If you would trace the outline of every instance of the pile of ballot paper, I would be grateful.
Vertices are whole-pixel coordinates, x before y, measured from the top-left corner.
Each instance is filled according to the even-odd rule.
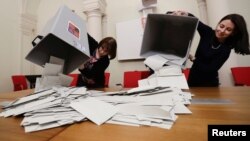
[[[185,106],[190,104],[191,94],[187,92],[183,92],[180,88],[166,87],[159,87],[146,86],[142,87],[139,87],[124,91],[105,92],[101,91],[88,90],[84,87],[54,87],[50,89],[37,92],[8,103],[3,106],[3,110],[0,114],[3,117],[7,117],[23,115],[24,117],[21,123],[25,130],[25,132],[32,132],[74,123],[89,120],[98,125],[105,123],[138,126],[153,126],[166,129],[170,129],[176,121],[179,114],[189,114],[192,112]]]
[[[23,115],[24,117],[21,123],[25,130],[25,132],[32,132],[79,122],[89,120],[98,125],[105,123],[125,125],[136,126],[153,126],[166,129],[170,129],[174,124],[178,118],[178,114],[191,114],[191,111],[185,106],[189,105],[192,97],[191,93],[182,91],[188,88],[187,82],[179,66],[175,65],[164,65],[167,61],[157,56],[153,56],[146,59],[144,63],[152,68],[155,73],[148,78],[139,81],[139,87],[130,89],[110,92],[97,91],[93,90],[88,90],[84,87],[68,87],[73,78],[66,75],[62,74],[62,66],[54,64],[46,63],[43,72],[42,77],[37,79],[36,86],[34,93],[11,102],[5,102],[3,106],[3,110],[0,114],[3,117],[7,117]],[[154,61],[156,57],[157,61]]]

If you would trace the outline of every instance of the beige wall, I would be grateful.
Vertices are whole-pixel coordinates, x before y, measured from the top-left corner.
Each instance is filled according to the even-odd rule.
[[[0,41],[1,45],[0,60],[1,67],[0,72],[0,92],[12,91],[12,83],[10,78],[12,74],[40,73],[42,69],[36,65],[30,64],[27,62],[32,68],[28,70],[24,68],[27,66],[24,58],[28,51],[28,49],[21,46],[29,43],[34,38],[31,34],[29,37],[21,35],[20,26],[20,15],[21,11],[25,11],[25,12],[36,16],[37,20],[37,33],[39,33],[49,18],[53,16],[62,3],[75,10],[78,15],[84,19],[86,18],[82,10],[82,0],[19,0],[18,2],[11,0],[2,0],[0,7],[1,24],[0,29],[1,36]],[[107,17],[107,21],[105,29],[106,33],[103,34],[106,36],[112,36],[116,37],[115,28],[116,23],[128,20],[132,20],[140,17],[142,15],[138,11],[138,7],[140,0],[106,0],[107,6],[106,11]],[[123,82],[123,72],[129,70],[146,70],[142,60],[122,61],[112,60],[108,70],[111,74],[110,82],[111,86],[115,86],[115,84]],[[199,17],[199,12],[196,0],[158,0],[156,13],[164,13],[169,10],[183,10],[188,11]],[[250,5],[250,0],[244,0],[236,1],[232,0],[227,0],[229,12],[241,13],[245,18],[248,24],[248,28],[250,25],[250,18],[248,5]],[[239,56],[237,55],[234,60],[230,59],[227,62],[228,64],[232,63],[239,66],[246,65],[250,66],[250,56]],[[231,77],[221,78],[223,86],[232,86],[232,78]],[[191,53],[194,53],[199,39],[198,33],[196,33],[192,46]],[[229,65],[224,65],[226,66],[223,70],[223,75],[224,73],[230,74]],[[192,63],[188,62],[187,66],[189,67]],[[219,5],[214,8],[220,8]],[[31,48],[30,44],[28,48]]]
[[[21,72],[20,71],[20,59],[19,61],[21,51],[19,43],[20,38],[19,37],[20,31],[18,26],[19,24],[19,14],[18,16],[19,10],[18,3],[15,1],[3,0],[2,2],[1,0],[0,13],[0,37],[0,49],[1,47],[0,56],[0,65],[1,63],[0,72],[0,92],[4,92],[12,90],[11,75],[12,74]]]
[[[248,0],[242,0],[238,2],[237,2],[234,0],[228,0],[229,4],[229,9],[230,13],[238,13],[242,15],[245,19],[247,23],[248,27],[248,32],[250,36],[250,8],[249,10],[250,1]],[[238,66],[250,66],[250,55],[246,55],[244,56],[240,55],[236,55],[233,50],[233,53],[231,53],[230,57],[227,61],[225,65],[227,68],[224,68],[225,72],[224,70],[225,74],[227,69],[228,68]],[[233,81],[229,81],[233,79],[232,78],[227,79],[226,75],[224,80],[223,78],[222,81],[224,85],[228,85],[232,84]],[[223,72],[220,72],[221,76],[222,78],[223,76]],[[231,74],[229,73],[230,76],[231,78]]]

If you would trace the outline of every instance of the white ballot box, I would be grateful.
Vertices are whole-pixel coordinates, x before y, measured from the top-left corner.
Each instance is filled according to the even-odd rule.
[[[62,73],[67,74],[73,71],[80,65],[88,59],[90,54],[89,51],[89,45],[87,35],[87,31],[85,21],[71,10],[65,6],[63,6],[57,11],[56,15],[49,20],[43,30],[42,33],[35,38],[32,43],[34,47],[28,54],[26,57],[26,59],[34,63],[43,67],[47,62],[63,65]],[[37,42],[38,38],[40,41]]]
[[[142,45],[140,53],[141,56],[146,58],[147,57],[158,54],[167,59],[173,61],[174,64],[181,65],[185,62],[189,54],[190,47],[198,24],[198,19],[193,17],[179,16],[163,14],[148,14],[147,20],[143,36]]]

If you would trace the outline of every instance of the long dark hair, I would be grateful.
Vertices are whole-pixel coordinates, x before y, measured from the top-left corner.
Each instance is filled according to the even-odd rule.
[[[244,55],[249,54],[250,54],[249,43],[249,37],[247,29],[247,26],[245,20],[242,15],[236,14],[230,14],[228,15],[227,15],[220,20],[219,23],[225,20],[231,20],[233,23],[235,27],[234,28],[232,35],[226,39],[226,43],[230,44],[235,51],[235,53]]]

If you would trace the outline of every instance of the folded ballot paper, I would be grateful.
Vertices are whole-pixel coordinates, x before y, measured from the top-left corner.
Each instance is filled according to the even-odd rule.
[[[23,115],[24,117],[20,125],[24,128],[25,132],[33,132],[61,126],[68,124],[72,124],[88,120],[98,125],[101,125],[105,123],[132,126],[140,126],[157,127],[165,129],[170,129],[178,119],[178,115],[183,114],[189,114],[193,113],[185,105],[189,105],[192,98],[190,93],[184,92],[180,89],[167,87],[146,87],[140,87],[134,88],[128,91],[120,91],[108,92],[88,90],[84,87],[53,87],[47,90],[40,91],[17,99],[11,102],[6,102],[2,105],[3,110],[0,114],[0,116],[7,118],[13,116]]]
[[[62,65],[62,73],[67,74],[73,71],[84,62],[89,58],[89,45],[87,37],[87,31],[85,21],[80,17],[73,12],[67,6],[63,6],[57,11],[56,15],[49,20],[41,33],[34,39],[32,43],[34,47],[28,54],[26,57],[26,59],[38,65],[43,67],[46,63],[56,63]],[[54,60],[53,62],[50,60]]]

